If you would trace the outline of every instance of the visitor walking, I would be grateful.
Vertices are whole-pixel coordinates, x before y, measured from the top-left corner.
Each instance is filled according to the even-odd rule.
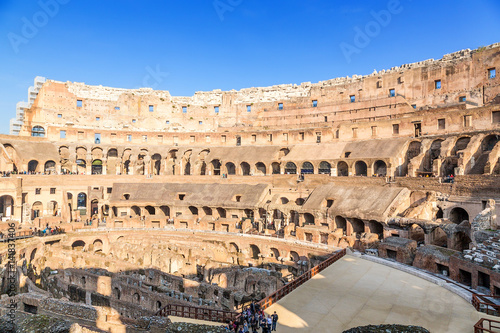
[[[271,330],[274,331],[276,331],[276,325],[278,320],[278,316],[275,310],[274,312],[271,316],[272,320],[272,326]]]

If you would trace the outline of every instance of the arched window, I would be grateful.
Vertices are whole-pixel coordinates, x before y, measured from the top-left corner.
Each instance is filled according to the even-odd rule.
[[[303,174],[314,174],[314,168],[312,164],[313,163],[308,162],[304,162],[302,165],[301,172]]]
[[[297,166],[292,162],[288,162],[285,167],[285,174],[296,174],[297,172]]]
[[[45,135],[45,129],[43,127],[39,126],[35,126],[32,128],[31,135],[31,136],[36,137],[44,137]]]
[[[77,201],[77,208],[86,208],[87,204],[87,195],[84,193],[82,192],[78,194]]]
[[[318,174],[330,174],[331,172],[331,164],[325,161],[322,161],[319,166]]]

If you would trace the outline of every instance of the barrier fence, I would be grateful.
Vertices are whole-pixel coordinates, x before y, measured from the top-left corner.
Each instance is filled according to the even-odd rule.
[[[211,309],[184,305],[168,304],[157,312],[155,316],[165,317],[170,315],[179,317],[216,322],[227,323],[238,318],[241,314],[236,312]],[[263,310],[277,302],[314,276],[340,259],[346,254],[346,249],[342,249],[327,259],[292,281],[274,293],[260,301],[259,304]]]
[[[490,319],[482,318],[474,325],[474,333],[496,333],[500,332],[500,321],[495,321]]]
[[[493,296],[487,295],[473,294],[471,303],[477,311],[485,313],[489,315],[500,316],[500,301],[498,304],[490,299],[500,300],[500,296]]]

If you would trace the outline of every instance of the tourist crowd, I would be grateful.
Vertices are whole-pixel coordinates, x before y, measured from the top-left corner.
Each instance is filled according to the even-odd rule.
[[[242,333],[254,333],[259,332],[259,328],[261,333],[269,333],[276,330],[276,325],[278,320],[278,316],[276,312],[271,315],[266,315],[263,310],[258,303],[252,302],[248,307],[243,310],[241,314],[236,320],[229,323],[226,328],[229,332]]]

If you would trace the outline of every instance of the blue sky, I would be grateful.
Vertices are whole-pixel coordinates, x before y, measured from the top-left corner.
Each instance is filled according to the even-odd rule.
[[[0,117],[0,133],[9,133],[9,119],[15,116],[15,106],[18,101],[27,100],[27,90],[37,75],[57,80],[126,88],[150,87],[170,91],[172,95],[189,96],[195,92],[217,89],[227,90],[289,83],[314,82],[355,74],[366,74],[406,63],[441,57],[445,54],[467,48],[475,48],[500,41],[500,2],[496,0],[475,1],[451,0],[438,1],[396,0],[385,1],[277,0],[273,1],[247,0],[185,0],[181,1],[125,0],[34,0],[30,1],[0,0]]]

